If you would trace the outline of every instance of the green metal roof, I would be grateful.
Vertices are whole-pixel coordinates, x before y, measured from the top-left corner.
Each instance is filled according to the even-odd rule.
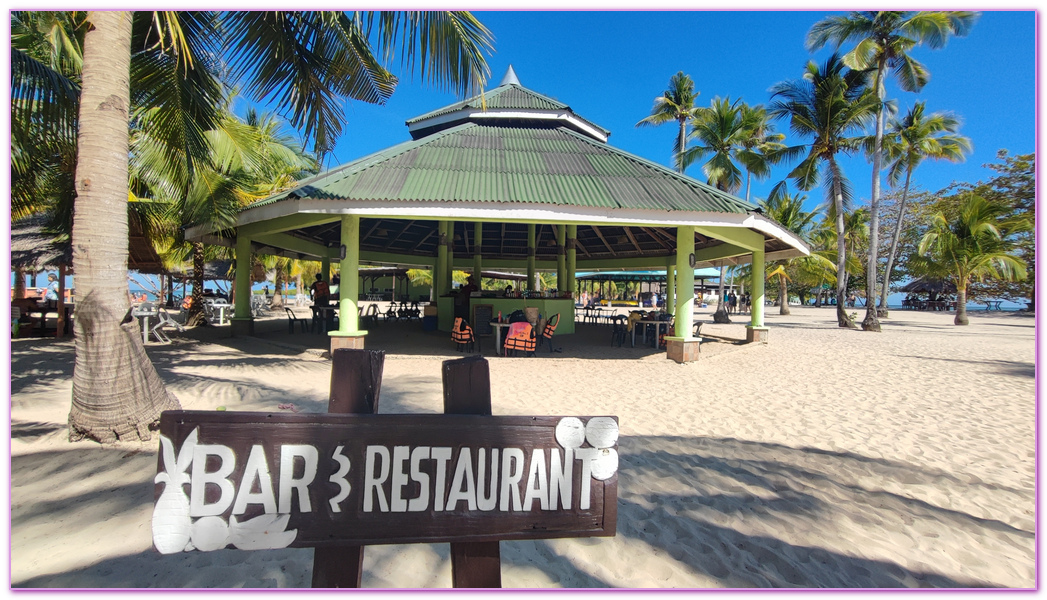
[[[757,210],[757,206],[652,162],[597,141],[561,125],[531,124],[524,126],[467,122],[414,141],[406,142],[305,180],[296,188],[250,205],[255,208],[291,197],[334,200],[433,201],[459,201],[677,211],[743,213]]]
[[[424,136],[432,132],[425,128],[426,121],[438,121],[440,117],[450,116],[458,112],[473,112],[479,110],[486,112],[471,115],[471,119],[483,119],[485,114],[490,115],[506,111],[534,111],[558,114],[569,113],[572,117],[596,130],[601,132],[605,138],[610,135],[610,131],[574,113],[568,105],[533,91],[516,83],[506,83],[485,93],[407,120],[406,124],[414,131],[421,130]],[[458,124],[453,121],[451,125]]]

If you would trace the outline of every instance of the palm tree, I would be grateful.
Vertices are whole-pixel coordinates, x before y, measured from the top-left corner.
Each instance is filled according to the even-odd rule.
[[[766,109],[763,105],[750,106],[742,103],[742,121],[746,132],[736,153],[736,157],[746,170],[745,198],[748,203],[750,199],[750,185],[753,177],[762,181],[770,175],[770,167],[783,161],[802,156],[803,147],[787,147],[782,143],[785,138],[784,134],[776,132]]]
[[[805,241],[809,242],[818,212],[803,210],[803,205],[807,198],[805,195],[789,195],[784,181],[774,187],[767,199],[759,202],[765,216],[772,219],[784,228]],[[779,298],[780,314],[785,315],[791,314],[788,305],[787,274],[785,268],[805,262],[818,263],[821,268],[833,266],[833,262],[815,251],[810,256],[780,261],[767,276],[777,275],[779,279]]]
[[[656,126],[675,121],[679,127],[679,132],[673,148],[673,153],[676,169],[681,173],[685,172],[685,167],[681,162],[681,157],[686,145],[686,129],[688,121],[695,115],[698,109],[695,105],[695,101],[700,92],[694,92],[694,84],[690,76],[680,71],[670,79],[668,89],[659,97],[655,99],[650,115],[637,123],[635,127]]]
[[[1006,239],[1011,234],[1031,230],[1031,223],[1025,218],[1006,218],[1011,209],[1001,203],[991,202],[972,192],[964,192],[961,197],[959,209],[953,216],[940,211],[932,217],[930,228],[920,241],[919,248],[920,260],[915,261],[921,273],[951,278],[957,287],[957,308],[954,325],[967,325],[966,302],[966,288],[971,281],[989,278],[1013,281],[1024,279],[1028,273],[1024,262],[1012,254],[1015,246]]]
[[[728,98],[715,97],[708,108],[700,108],[691,120],[692,131],[688,138],[696,142],[685,150],[681,158],[682,165],[686,167],[701,159],[711,155],[702,167],[708,183],[723,191],[734,194],[741,188],[741,170],[735,163],[736,155],[740,149],[744,148],[744,144],[750,133],[742,116],[744,105],[740,99],[733,102]]]
[[[231,58],[227,71],[255,97],[275,100],[289,112],[292,125],[299,128],[321,153],[330,148],[344,124],[343,98],[382,103],[395,89],[396,79],[377,58],[399,52],[404,66],[413,70],[417,60],[424,80],[463,94],[480,88],[488,73],[482,53],[490,47],[490,33],[467,12],[394,13],[274,12],[177,12],[157,13],[88,12],[82,78],[74,218],[74,266],[78,280],[73,406],[70,414],[71,436],[110,441],[132,435],[149,438],[148,427],[164,408],[177,407],[177,401],[167,393],[132,332],[119,325],[129,308],[126,291],[128,123],[138,117],[137,109],[168,108],[157,118],[157,134],[170,137],[169,146],[187,149],[172,171],[188,175],[179,185],[188,190],[197,161],[206,160],[208,141],[203,133],[215,127],[221,90],[217,80],[218,66],[209,59],[225,49]],[[29,78],[13,71],[13,111],[23,107],[50,84],[46,78]],[[372,51],[369,39],[375,39],[377,52]]]
[[[867,270],[867,313],[862,325],[863,330],[880,331],[875,305],[877,261],[878,255],[878,211],[880,192],[880,177],[886,104],[886,77],[889,68],[903,90],[917,92],[928,82],[929,74],[925,67],[908,54],[912,48],[925,43],[933,49],[944,48],[950,35],[965,36],[978,18],[978,13],[970,11],[854,11],[845,16],[828,17],[814,24],[808,34],[806,44],[809,50],[816,50],[831,42],[835,44],[836,49],[849,40],[857,41],[856,46],[844,56],[844,63],[856,70],[875,70],[873,88],[879,101],[876,120],[871,199],[870,248]]]
[[[892,119],[884,136],[883,153],[890,163],[888,170],[888,183],[895,188],[904,175],[904,182],[898,217],[892,237],[885,274],[880,296],[880,308],[886,310],[886,300],[899,241],[912,174],[925,158],[962,162],[972,147],[969,138],[958,134],[959,120],[947,113],[938,112],[925,115],[925,102],[917,102],[902,120]],[[870,151],[876,151],[874,145]]]
[[[821,67],[810,61],[802,79],[779,83],[772,88],[773,101],[769,112],[773,118],[789,117],[791,130],[798,135],[811,138],[807,156],[788,174],[801,190],[809,190],[821,180],[831,201],[836,222],[837,244],[837,273],[846,273],[846,249],[842,241],[845,233],[843,217],[851,199],[851,189],[836,159],[838,153],[852,153],[860,148],[860,138],[848,135],[864,128],[872,118],[878,105],[876,97],[866,86],[866,74],[855,70],[846,70],[838,55],[832,54]],[[843,308],[847,278],[837,276],[837,316],[840,327],[856,327]],[[825,176],[820,175],[820,166],[823,162],[827,166]]]

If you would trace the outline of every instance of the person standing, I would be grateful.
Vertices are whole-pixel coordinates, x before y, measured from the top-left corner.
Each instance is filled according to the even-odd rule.
[[[57,306],[59,287],[59,283],[56,275],[52,274],[48,274],[48,284],[46,290],[45,299],[50,307]]]
[[[330,294],[330,289],[327,283],[323,281],[322,274],[317,273],[315,277],[316,279],[310,287],[310,294],[313,301],[313,305],[323,307],[329,306]]]

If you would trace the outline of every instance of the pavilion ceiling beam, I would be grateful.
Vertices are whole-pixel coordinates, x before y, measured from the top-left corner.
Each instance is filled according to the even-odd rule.
[[[503,222],[501,225],[501,231],[499,249],[499,254],[504,253],[504,246],[505,234],[506,224]]]
[[[329,248],[321,244],[307,240],[285,233],[275,233],[271,234],[261,235],[251,237],[252,241],[268,246],[285,250],[288,250],[313,256],[318,259],[325,257],[330,258],[337,257],[339,253],[339,248]]]
[[[438,231],[434,228],[429,231],[427,235],[420,240],[411,250],[412,252],[416,250],[423,244]]]
[[[646,233],[666,250],[674,251],[676,249],[661,238],[663,237],[658,234],[658,230],[646,227],[641,227],[641,230]]]
[[[403,235],[415,222],[414,220],[411,220],[398,232],[396,236],[387,243],[384,247],[385,250],[387,250],[396,242],[400,239]]]
[[[608,242],[598,227],[594,225],[592,228],[600,240],[601,240],[612,256],[617,257],[617,254]]]
[[[763,235],[749,229],[738,227],[706,226],[695,227],[696,232],[722,241],[736,246],[740,246],[750,251],[764,251],[765,247],[765,239]]]
[[[382,219],[376,219],[374,224],[366,233],[362,235],[360,239],[362,240],[367,238],[380,226],[383,221]]]
[[[582,243],[581,239],[577,238],[575,240],[575,245],[576,249],[580,250],[587,258],[591,256],[590,252],[586,249]]]
[[[632,232],[630,227],[624,227],[624,230],[628,238],[631,242],[638,253],[643,254],[643,251],[637,241]]]
[[[340,222],[340,216],[309,214],[303,213],[290,215],[269,220],[256,222],[242,225],[237,228],[238,235],[247,235],[253,239],[260,235],[275,233],[281,233],[286,231],[319,225],[332,222]]]

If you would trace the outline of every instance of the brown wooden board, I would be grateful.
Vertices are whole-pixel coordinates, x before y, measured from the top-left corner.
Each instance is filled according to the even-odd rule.
[[[161,443],[153,524],[154,544],[162,553],[189,549],[312,547],[335,545],[511,540],[615,535],[617,480],[617,417],[289,414],[168,411],[161,416]],[[348,472],[340,476],[343,466],[335,457],[348,459]],[[566,448],[557,441],[557,424],[563,433]],[[476,491],[475,506],[471,506],[469,490]],[[585,509],[582,489],[590,488]],[[604,448],[591,448],[591,439]]]

